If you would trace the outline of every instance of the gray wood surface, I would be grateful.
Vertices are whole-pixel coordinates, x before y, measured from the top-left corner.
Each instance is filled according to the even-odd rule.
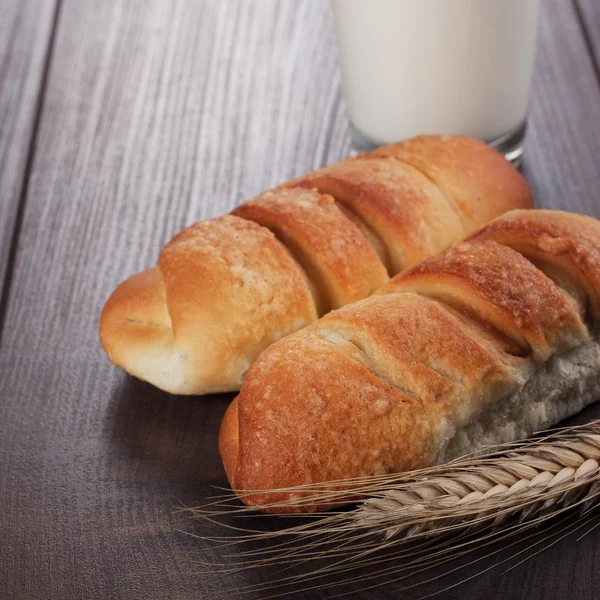
[[[597,0],[575,0],[586,39],[590,47],[595,59],[596,73],[600,81],[600,2]]]
[[[25,181],[25,176],[43,82],[43,77],[54,18],[56,0],[47,0],[41,3],[37,0],[1,0],[0,5],[0,299],[2,294],[4,280],[9,259],[14,230]]]
[[[537,206],[569,210],[600,217],[600,197],[595,179],[600,168],[599,154],[600,142],[600,87],[573,2],[560,0],[544,0],[541,18],[536,62],[523,170],[533,189]]]
[[[227,561],[223,552],[178,530],[217,534],[218,530],[193,527],[172,511],[176,506],[201,502],[212,492],[210,486],[227,484],[216,446],[217,428],[231,395],[177,399],[131,379],[111,366],[98,344],[96,329],[101,306],[116,283],[132,272],[153,264],[162,245],[180,228],[196,220],[217,215],[279,181],[347,155],[351,142],[340,92],[330,15],[325,1],[223,0],[63,0],[54,43],[0,343],[0,589],[9,599],[229,599],[231,588],[260,580],[264,574],[193,574],[194,560]],[[540,204],[598,215],[600,90],[574,6],[562,0],[545,0],[524,168]],[[570,538],[506,575],[494,570],[457,590],[465,598],[590,599],[600,590],[600,532],[577,543]],[[360,598],[397,598],[394,586],[354,596]],[[306,593],[305,598],[327,598],[331,591]],[[282,525],[277,519],[261,520],[266,528]],[[600,416],[597,406],[580,417]],[[456,598],[455,591],[439,597]]]

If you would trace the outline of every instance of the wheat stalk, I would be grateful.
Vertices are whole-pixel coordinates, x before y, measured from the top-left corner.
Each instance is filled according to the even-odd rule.
[[[303,497],[268,506],[273,507],[335,503],[351,490],[366,499],[349,511],[328,512],[299,525],[274,531],[263,531],[227,524],[233,536],[203,538],[228,544],[252,543],[256,547],[231,553],[224,564],[210,566],[223,573],[274,566],[297,566],[309,561],[324,561],[325,565],[308,572],[271,579],[269,584],[237,589],[239,593],[303,586],[303,590],[332,586],[333,576],[340,578],[337,583],[374,583],[362,589],[369,589],[390,580],[400,581],[466,555],[476,547],[480,553],[475,562],[496,554],[498,550],[482,551],[500,539],[509,544],[528,543],[524,551],[540,546],[545,547],[552,538],[561,539],[572,530],[590,524],[590,520],[577,520],[573,513],[588,514],[600,504],[600,424],[600,420],[581,426],[551,431],[543,437],[487,448],[483,452],[458,459],[447,464],[402,474],[364,478],[302,487]],[[238,517],[257,516],[251,508],[232,506],[229,494],[207,505],[188,510],[192,516],[214,521],[218,517],[234,515]],[[533,528],[557,516],[555,529],[538,533]],[[355,571],[371,568],[372,573],[353,575]],[[281,591],[268,597],[285,596],[289,591]],[[248,491],[249,496],[262,491]],[[265,522],[273,518],[262,516]]]

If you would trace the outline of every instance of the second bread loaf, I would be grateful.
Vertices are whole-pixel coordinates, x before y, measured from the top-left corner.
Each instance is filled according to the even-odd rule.
[[[475,235],[393,278],[376,295],[330,313],[316,323],[273,344],[260,355],[249,370],[240,393],[226,412],[218,439],[225,468],[234,490],[265,490],[243,498],[248,504],[263,506],[271,502],[293,501],[304,493],[290,487],[424,468],[477,450],[484,445],[510,442],[549,427],[600,398],[600,221],[579,215],[549,211],[514,211],[498,218]],[[277,510],[311,510],[318,508],[309,504]]]
[[[493,149],[473,139],[450,136],[423,136],[337,163],[265,193],[235,209],[232,214],[196,224],[181,232],[161,252],[157,266],[125,280],[107,300],[100,321],[100,340],[112,361],[132,374],[172,393],[198,394],[238,390],[246,371],[261,350],[286,334],[310,324],[326,312],[371,295],[394,274],[434,254],[509,209],[532,207],[530,188],[515,168]]]

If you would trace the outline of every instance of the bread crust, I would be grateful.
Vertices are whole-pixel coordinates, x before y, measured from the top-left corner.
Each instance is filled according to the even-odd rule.
[[[591,217],[573,213],[543,210],[534,211],[511,211],[472,236],[470,240],[493,240],[503,245],[514,249],[536,265],[579,303],[583,314],[590,311],[593,319],[600,320],[600,221]]]
[[[236,208],[232,214],[257,223],[269,229],[290,249],[297,260],[312,275],[311,280],[315,286],[321,315],[331,310],[371,295],[388,280],[387,272],[371,245],[355,225],[339,210],[331,196],[320,194],[316,191],[299,188],[291,188],[266,192]]]
[[[569,270],[576,263],[577,286],[588,285],[597,295],[600,281],[593,279],[600,268],[600,254],[596,252],[598,221],[573,219],[560,212],[517,211],[498,218],[479,233],[393,278],[376,295],[332,312],[314,324],[270,346],[255,361],[237,398],[236,419],[227,412],[220,432],[235,449],[224,464],[234,490],[262,489],[265,493],[242,497],[248,505],[292,501],[299,492],[279,489],[316,483],[423,467],[478,448],[478,444],[507,442],[566,417],[594,400],[594,390],[600,389],[600,340],[594,314],[582,310],[575,297],[517,250],[532,247],[544,255],[542,263]],[[316,505],[269,507],[271,512],[321,509],[325,506]],[[378,415],[377,406],[398,404],[404,408]],[[550,239],[542,237],[550,231],[556,234]],[[322,399],[316,410],[315,396]]]
[[[153,372],[152,377],[158,387],[167,386],[173,378],[182,376],[179,370],[180,364],[172,359],[173,333],[167,307],[164,284],[159,268],[155,267],[132,276],[118,286],[105,305],[101,314],[100,338],[104,349],[114,364],[127,365],[128,370],[143,379],[147,377],[146,372]]]
[[[372,230],[377,232],[389,258],[389,268],[391,273],[395,274],[443,249],[466,234],[455,212],[437,186],[421,173],[409,165],[387,158],[365,157],[361,159],[348,159],[293,180],[287,185],[316,189],[335,198],[366,222]]]
[[[454,206],[466,233],[471,233],[498,216],[511,209],[527,209],[533,206],[531,192],[524,178],[516,175],[517,170],[497,152],[483,142],[462,136],[451,136],[421,135],[406,141],[381,147],[362,157],[379,156],[392,157],[415,168],[437,185]]]
[[[473,313],[481,319],[527,349],[537,361],[545,361],[553,353],[572,346],[572,336],[579,340],[585,329],[575,303],[547,277],[528,260],[510,248],[489,240],[483,242],[474,240],[455,244],[447,251],[431,258],[391,280],[379,293],[411,291],[443,301],[465,312]]]

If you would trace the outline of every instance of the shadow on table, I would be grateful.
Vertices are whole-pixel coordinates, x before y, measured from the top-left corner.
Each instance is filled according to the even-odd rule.
[[[165,491],[169,496],[177,495],[181,502],[191,501],[196,502],[205,495],[210,486],[227,486],[227,481],[218,450],[218,432],[222,417],[234,394],[224,394],[199,397],[170,395],[148,384],[126,376],[121,386],[114,391],[106,416],[107,437],[111,446],[109,453],[121,475],[131,478],[131,482],[146,487],[149,493]]]

